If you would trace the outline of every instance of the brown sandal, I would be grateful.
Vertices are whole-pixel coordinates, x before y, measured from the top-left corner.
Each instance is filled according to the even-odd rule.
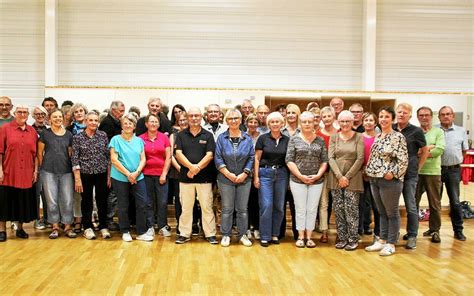
[[[322,243],[328,243],[328,237],[327,233],[323,233],[321,236],[320,241]]]

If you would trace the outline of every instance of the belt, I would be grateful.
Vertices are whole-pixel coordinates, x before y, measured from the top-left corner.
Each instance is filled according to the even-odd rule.
[[[282,168],[285,166],[279,165],[261,165],[260,168],[266,168],[277,169]]]
[[[460,164],[455,164],[457,165],[445,166],[441,166],[442,169],[449,169],[460,168]]]

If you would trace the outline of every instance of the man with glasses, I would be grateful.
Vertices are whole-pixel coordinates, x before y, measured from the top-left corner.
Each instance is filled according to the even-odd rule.
[[[249,99],[245,99],[242,103],[241,105],[242,121],[239,128],[243,131],[247,131],[245,124],[246,119],[249,115],[254,113],[254,108],[250,100]]]
[[[227,131],[228,127],[227,125],[220,123],[219,117],[220,119],[221,110],[220,106],[216,104],[210,104],[207,108],[206,117],[206,121],[207,123],[203,125],[203,128],[213,134],[214,140],[217,141],[218,136],[226,131]]]
[[[354,103],[349,107],[349,111],[353,114],[354,118],[353,125],[353,130],[359,133],[363,133],[366,131],[365,130],[362,123],[362,118],[364,111],[363,106],[359,103]]]
[[[14,118],[11,113],[13,106],[10,98],[6,96],[2,96],[1,98],[0,96],[0,126],[1,126],[14,120]]]
[[[170,120],[167,117],[162,111],[163,103],[162,105],[161,98],[153,97],[149,99],[148,105],[149,114],[152,114],[158,117],[159,121],[159,127],[158,131],[163,133],[169,137],[172,132],[172,128]],[[145,125],[145,117],[141,117],[143,118],[138,119],[135,132],[137,136],[138,136],[144,133],[148,130]]]
[[[265,105],[259,105],[257,108],[257,119],[259,123],[259,128],[258,126],[257,130],[260,134],[261,135],[270,132],[270,130],[267,125],[266,123],[266,119],[270,111],[269,107]]]
[[[454,124],[455,115],[453,109],[449,106],[443,106],[439,111],[438,115],[440,123],[439,127],[444,131],[446,146],[443,154],[441,157],[441,182],[445,184],[450,203],[450,215],[454,234],[454,238],[461,241],[465,241],[466,237],[463,233],[463,221],[462,210],[459,199],[461,175],[461,166],[465,153],[468,149],[467,134],[463,127],[458,126]]]

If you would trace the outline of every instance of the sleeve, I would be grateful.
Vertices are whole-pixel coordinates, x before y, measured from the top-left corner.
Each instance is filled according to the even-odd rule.
[[[181,132],[180,132],[176,134],[175,139],[175,150],[183,150],[183,145],[181,137]]]
[[[330,167],[336,178],[339,179],[343,177],[342,173],[341,173],[337,163],[336,160],[336,156],[337,142],[337,138],[340,136],[337,134],[333,134],[335,135],[331,135],[330,139],[329,150],[329,155],[328,155]]]
[[[163,139],[165,148],[171,147],[170,140],[167,136],[163,134]]]
[[[264,148],[263,135],[261,136],[259,136],[256,143],[255,148],[255,150],[263,150]]]
[[[249,142],[250,152],[249,157],[245,166],[244,171],[245,171],[250,174],[252,172],[254,164],[255,158],[255,150],[253,146],[252,140],[249,137]]]
[[[463,136],[462,149],[462,151],[466,151],[469,150],[468,137],[466,132],[464,129],[462,130]]]
[[[208,133],[208,137],[206,147],[206,152],[210,152],[214,153],[216,149],[216,143],[215,143],[213,135],[210,133]]]
[[[4,126],[0,128],[0,154],[4,155],[5,154],[7,143],[6,145],[7,140],[5,124]]]
[[[398,134],[398,136],[392,144],[396,147],[392,161],[388,167],[388,172],[391,172],[395,178],[400,179],[405,175],[408,165],[408,155],[407,146],[405,138],[402,134]]]
[[[99,126],[99,130],[104,131],[109,139],[110,139],[115,136],[114,134],[114,130],[111,123],[109,118],[107,117],[106,117]]]
[[[414,136],[419,148],[425,147],[427,145],[425,136],[421,129],[417,129],[417,131]]]
[[[444,151],[446,145],[445,143],[445,139],[443,131],[441,129],[437,129],[436,131],[435,148],[434,148],[430,151],[433,158],[435,158],[442,155]]]
[[[291,162],[295,162],[296,153],[295,148],[295,137],[291,137],[288,144],[285,160],[285,163]]]
[[[138,137],[146,132],[147,132],[147,127],[146,129],[145,121],[144,117],[140,117],[142,118],[138,119],[135,131],[135,133]]]
[[[358,138],[356,138],[355,149],[356,149],[357,157],[355,161],[345,176],[349,179],[350,179],[355,176],[360,169],[361,169],[364,162],[365,151],[365,147],[363,139],[361,135],[361,134],[358,133],[354,135]]]
[[[328,153],[325,142],[322,138],[318,138],[319,144],[321,147],[321,162],[324,163],[328,163]]]
[[[71,159],[73,170],[77,170],[80,169],[79,157],[80,153],[80,143],[79,134],[73,137],[72,145],[72,149],[73,151]]]
[[[223,149],[224,149],[222,141],[223,137],[223,134],[220,134],[217,140],[215,151],[214,159],[215,165],[217,169],[218,170],[226,166],[223,156]]]

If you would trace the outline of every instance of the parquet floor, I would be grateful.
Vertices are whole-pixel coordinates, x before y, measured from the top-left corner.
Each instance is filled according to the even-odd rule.
[[[375,253],[367,253],[362,248],[370,243],[372,238],[364,235],[360,248],[354,252],[341,251],[334,248],[335,232],[333,224],[329,244],[318,244],[317,249],[297,249],[288,237],[280,245],[264,248],[257,244],[249,248],[237,244],[234,240],[229,248],[223,248],[218,245],[210,245],[200,237],[184,245],[174,245],[175,236],[168,238],[159,237],[152,243],[135,241],[131,243],[122,242],[117,232],[111,240],[105,241],[101,239],[89,241],[81,237],[69,240],[63,236],[54,241],[47,238],[49,231],[35,231],[30,224],[26,229],[30,236],[29,240],[19,240],[9,231],[9,241],[0,244],[0,295],[24,294],[33,295],[102,295],[109,294],[142,295],[159,294],[179,295],[267,294],[358,295],[474,295],[474,219],[465,221],[465,233],[468,239],[465,243],[453,239],[449,217],[444,213],[440,244],[432,244],[428,238],[419,237],[417,250],[407,250],[400,246],[394,256],[384,258]],[[472,200],[474,185],[463,186],[462,199]],[[427,229],[427,222],[421,222],[420,233]]]

